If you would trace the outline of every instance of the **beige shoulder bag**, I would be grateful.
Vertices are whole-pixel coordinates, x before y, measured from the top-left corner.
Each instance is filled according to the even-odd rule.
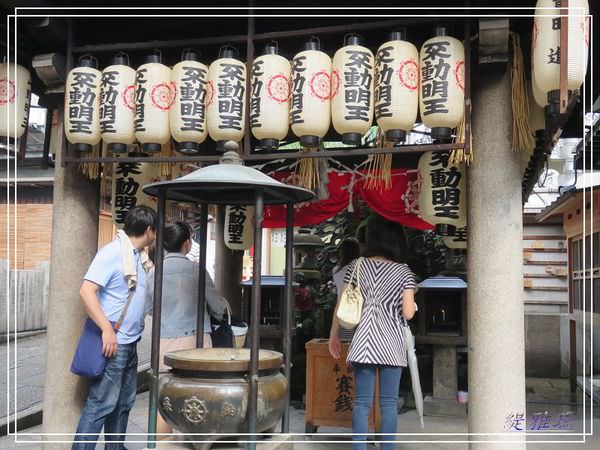
[[[341,326],[347,329],[354,329],[358,324],[360,320],[363,300],[360,288],[360,268],[363,258],[359,258],[354,267],[348,285],[341,295],[337,312],[337,317]]]

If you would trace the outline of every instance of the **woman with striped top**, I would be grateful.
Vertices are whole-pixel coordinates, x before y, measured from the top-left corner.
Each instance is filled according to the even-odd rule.
[[[397,427],[397,404],[402,368],[407,366],[406,350],[402,332],[403,317],[409,321],[414,315],[416,309],[414,299],[415,280],[412,272],[406,264],[401,263],[403,255],[403,228],[398,224],[378,217],[367,234],[363,257],[352,262],[346,271],[344,290],[348,283],[357,281],[351,279],[354,267],[360,261],[355,277],[358,277],[363,301],[361,317],[350,346],[347,361],[354,367],[355,385],[355,397],[352,420],[354,450],[366,450],[366,441],[368,430],[368,418],[372,407],[376,377],[379,377],[379,401],[381,413],[381,450],[392,450],[395,444],[384,441],[394,441]]]

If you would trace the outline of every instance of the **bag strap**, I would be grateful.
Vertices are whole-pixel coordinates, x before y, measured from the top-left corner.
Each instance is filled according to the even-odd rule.
[[[356,281],[355,283],[357,287],[360,287],[359,277],[359,273],[360,265],[362,261],[363,257],[359,257],[357,260],[356,264],[354,265],[352,273],[350,279],[350,283],[353,283],[353,281],[356,277]]]
[[[228,320],[228,325],[231,326],[231,317],[232,313],[229,305],[227,303],[226,309]]]
[[[122,323],[124,319],[136,289],[132,287],[129,291],[129,292],[126,304],[119,318],[114,327],[115,333],[119,330]]]

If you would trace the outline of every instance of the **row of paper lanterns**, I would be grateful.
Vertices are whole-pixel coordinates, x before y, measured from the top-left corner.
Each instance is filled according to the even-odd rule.
[[[250,126],[253,135],[266,147],[275,147],[287,134],[289,126],[305,146],[315,145],[327,133],[330,123],[350,143],[356,143],[374,119],[391,141],[398,141],[413,125],[420,105],[422,121],[433,130],[434,137],[444,138],[462,117],[464,80],[464,52],[460,41],[446,36],[436,36],[422,45],[420,58],[415,47],[399,33],[392,33],[388,42],[379,47],[375,58],[356,35],[347,35],[345,46],[336,52],[333,61],[320,50],[318,40],[310,40],[291,63],[280,56],[275,45],[268,45],[264,54],[255,60],[251,71]],[[193,152],[208,134],[216,141],[240,140],[243,135],[246,97],[245,88],[246,70],[233,48],[226,47],[210,68],[199,62],[197,52],[185,51],[182,60],[172,70],[160,63],[160,54],[154,54],[136,71],[129,66],[127,55],[117,54],[112,65],[99,72],[93,58],[85,57],[69,75],[65,99],[66,104],[65,127],[68,139],[81,151],[88,151],[103,138],[114,152],[125,152],[127,145],[139,140],[148,152],[156,151],[172,136],[182,151]],[[556,111],[560,86],[560,2],[553,0],[538,0],[532,38],[532,83],[535,102],[543,107],[549,105]],[[23,66],[3,62],[0,66],[0,135],[19,138],[25,131],[31,86],[31,74]],[[583,82],[587,68],[590,31],[588,1],[572,0],[569,4],[569,48],[568,89],[577,91]],[[449,41],[447,53],[438,43]],[[435,33],[446,34],[441,27]]]
[[[125,54],[117,54],[113,64],[100,72],[93,57],[85,55],[68,75],[65,97],[65,130],[67,138],[79,152],[87,152],[103,138],[112,152],[122,152],[137,139],[147,153],[157,152],[172,136],[181,152],[193,154],[208,135],[221,146],[226,140],[240,141],[244,135],[245,124],[248,119],[251,132],[263,148],[276,148],[291,130],[305,147],[316,147],[332,125],[344,143],[358,145],[375,120],[390,141],[402,141],[415,122],[420,107],[422,120],[436,139],[447,139],[462,117],[464,108],[464,50],[461,42],[449,36],[447,28],[437,27],[436,36],[423,43],[420,54],[415,46],[406,40],[403,32],[394,32],[374,55],[364,44],[362,37],[352,34],[346,36],[344,46],[331,58],[320,50],[319,39],[311,38],[291,62],[279,55],[276,42],[269,44],[262,55],[254,60],[250,72],[250,92],[246,92],[246,66],[237,57],[237,50],[229,45],[221,49],[219,58],[208,67],[200,62],[198,53],[193,50],[184,51],[181,62],[171,69],[163,64],[159,53],[153,53],[137,71],[129,67]],[[246,101],[249,102],[249,117],[246,119]]]

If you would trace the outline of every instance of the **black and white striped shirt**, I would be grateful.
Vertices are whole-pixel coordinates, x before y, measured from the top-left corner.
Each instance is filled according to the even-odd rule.
[[[363,301],[361,317],[350,346],[347,361],[359,363],[398,366],[407,366],[406,351],[402,331],[402,294],[405,289],[415,289],[415,282],[413,273],[407,265],[378,259],[363,258],[359,270],[360,284]],[[344,282],[349,283],[357,259],[349,265]]]

